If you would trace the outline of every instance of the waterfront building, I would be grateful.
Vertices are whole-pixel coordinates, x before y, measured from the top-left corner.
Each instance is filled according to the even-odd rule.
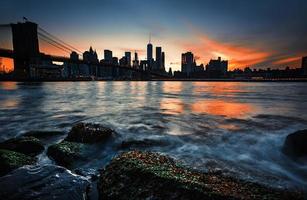
[[[112,51],[110,50],[104,50],[104,63],[108,64],[112,64],[113,54],[112,56]]]
[[[151,70],[153,66],[153,46],[150,42],[150,40],[147,46],[147,60],[148,68]]]
[[[126,65],[130,67],[131,65],[131,52],[125,52],[126,62],[127,62]]]
[[[194,60],[194,56],[192,52],[187,52],[182,54],[181,65],[181,72],[187,75],[188,76],[193,72],[194,72],[195,61]]]
[[[221,56],[220,58],[219,56],[217,60],[211,59],[209,63],[206,66],[206,71],[209,72],[216,73],[218,75],[225,75],[227,73],[228,69],[228,61],[226,60],[221,60]]]
[[[160,70],[162,67],[162,48],[160,47],[156,47],[156,59],[155,66],[154,70]]]

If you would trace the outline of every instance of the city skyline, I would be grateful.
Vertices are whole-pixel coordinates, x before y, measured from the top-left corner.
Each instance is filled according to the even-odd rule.
[[[28,1],[3,1],[1,9],[1,23],[7,23],[22,21],[22,16],[26,16],[30,20],[40,24],[49,31],[56,34],[65,41],[83,51],[87,50],[91,46],[97,50],[99,59],[103,59],[104,49],[112,50],[114,55],[119,58],[128,50],[132,53],[137,52],[140,60],[146,59],[146,48],[149,34],[153,34],[150,42],[154,45],[153,54],[155,58],[155,48],[162,46],[165,53],[165,65],[167,71],[170,66],[173,70],[181,70],[181,53],[190,51],[194,53],[198,64],[207,64],[210,60],[221,57],[229,61],[229,69],[231,70],[237,67],[243,68],[248,66],[256,68],[260,66],[265,67],[300,67],[301,57],[307,54],[307,39],[303,36],[307,35],[307,29],[304,25],[307,15],[304,11],[307,7],[307,3],[302,0],[297,0],[280,4],[276,0],[244,3],[243,1],[236,1],[232,3],[225,1],[216,2],[195,0],[189,3],[182,1],[158,1],[154,3],[147,1],[105,1],[97,2],[67,1],[60,3],[56,1],[44,3],[39,1],[32,0]],[[56,54],[64,54],[45,45],[41,44],[40,51]],[[7,46],[10,39],[1,34],[0,46]]]

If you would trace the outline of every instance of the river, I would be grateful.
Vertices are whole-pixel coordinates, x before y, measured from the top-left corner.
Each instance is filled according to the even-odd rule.
[[[298,130],[307,128],[307,83],[272,82],[159,82],[62,82],[28,83],[0,82],[0,141],[21,135],[26,131],[35,130],[59,130],[68,132],[74,123],[83,121],[99,123],[112,128],[119,134],[117,141],[109,146],[98,149],[89,161],[82,163],[81,168],[94,171],[106,165],[111,158],[123,150],[116,147],[121,141],[150,139],[159,142],[143,149],[160,152],[180,160],[183,164],[202,171],[220,171],[224,174],[262,183],[276,187],[297,187],[307,189],[307,163],[296,163],[283,154],[281,150],[285,138],[288,134]],[[42,163],[52,163],[44,153],[38,160]]]

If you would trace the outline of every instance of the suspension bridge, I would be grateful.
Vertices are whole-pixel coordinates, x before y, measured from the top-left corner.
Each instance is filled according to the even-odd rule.
[[[70,57],[65,56],[53,55],[40,51],[40,43],[43,42],[51,46],[64,54],[70,54],[73,52],[79,55],[84,54],[80,50],[64,41],[58,37],[44,29],[37,24],[26,20],[25,22],[13,24],[0,24],[0,31],[4,29],[11,29],[12,35],[13,49],[7,49],[0,47],[0,57],[10,58],[14,60],[14,74],[18,77],[30,77],[31,66],[38,65],[48,62],[60,62],[75,66],[84,65],[95,69],[90,71],[89,75],[98,77],[109,76],[115,78],[123,74],[127,74],[132,78],[152,79],[169,78],[168,74],[147,70],[149,69],[138,67],[124,66],[116,64],[94,62],[82,59],[73,59]],[[108,71],[113,73],[106,74],[107,70]],[[103,72],[96,73],[101,70]]]

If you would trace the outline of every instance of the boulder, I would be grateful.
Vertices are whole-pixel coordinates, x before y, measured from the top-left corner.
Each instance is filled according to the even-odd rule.
[[[65,140],[68,141],[72,142],[89,143],[94,143],[103,142],[110,138],[114,132],[112,129],[104,127],[98,124],[86,123],[79,123],[72,127],[72,128]]]
[[[287,155],[294,158],[305,157],[307,156],[307,129],[303,130],[300,130],[288,135],[285,140],[282,151]]]
[[[8,150],[0,149],[0,176],[2,176],[15,169],[23,166],[26,165],[34,164],[36,161],[36,159],[21,153],[16,152]]]
[[[83,177],[73,174],[68,170],[65,169],[65,168],[53,165],[44,165],[42,166],[25,166],[21,168],[15,170],[9,174],[0,178],[0,199],[15,200],[27,200],[38,199],[42,200],[57,199],[61,200],[64,199],[69,199],[82,200],[87,199],[87,195],[89,188],[90,184],[88,180]]]
[[[63,141],[59,143],[49,146],[48,150],[47,151],[47,155],[53,159],[57,164],[68,168],[71,168],[73,163],[77,160],[81,158],[82,158],[82,151],[84,148],[84,144],[73,142]]]
[[[0,149],[5,149],[13,151],[18,152],[31,156],[35,156],[41,153],[44,149],[44,147],[40,141],[40,140],[34,137],[20,137],[16,138],[10,139],[1,143],[0,144]]]
[[[213,173],[201,173],[181,166],[174,160],[166,156],[155,153],[134,151],[124,153],[113,159],[109,165],[105,169],[101,171],[97,187],[99,194],[99,199],[162,199],[214,199],[293,199],[303,199],[301,194],[269,188],[258,184],[243,181]]]

